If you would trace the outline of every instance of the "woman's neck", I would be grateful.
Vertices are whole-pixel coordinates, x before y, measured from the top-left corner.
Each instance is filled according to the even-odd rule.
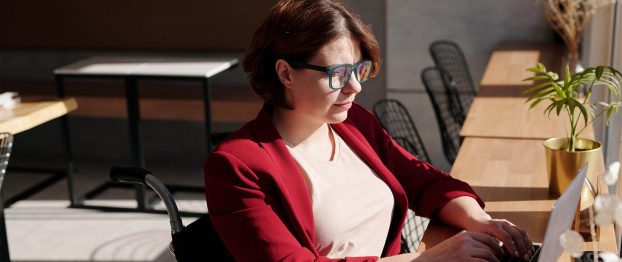
[[[296,148],[305,152],[311,155],[315,155],[321,158],[327,155],[329,160],[333,158],[335,145],[335,140],[327,123],[315,121],[299,114],[292,110],[278,108],[274,110],[272,119],[275,126],[280,135],[292,148]]]

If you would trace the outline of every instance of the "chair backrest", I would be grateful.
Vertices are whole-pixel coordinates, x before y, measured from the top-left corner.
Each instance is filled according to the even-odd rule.
[[[399,101],[392,99],[383,99],[375,104],[373,108],[375,115],[383,127],[388,132],[391,137],[395,139],[397,143],[421,160],[427,162],[431,161],[424,146],[414,123],[406,108]]]
[[[374,113],[383,127],[394,139],[401,146],[422,161],[429,162],[430,159],[414,123],[410,115],[405,107],[399,101],[391,99],[385,99],[378,102],[374,106]],[[426,228],[429,222],[427,218],[417,216],[409,209],[402,233],[402,253],[408,253],[415,252],[420,243]]]
[[[471,105],[473,98],[476,93],[475,89],[465,56],[460,48],[456,43],[446,40],[440,40],[432,43],[429,48],[430,53],[437,67],[449,76],[446,79],[446,87],[451,90],[452,100],[455,99],[457,103],[454,113],[458,113],[462,116],[457,119],[462,123]]]
[[[3,182],[11,151],[12,148],[13,138],[12,134],[8,133],[0,133],[0,188],[2,188]]]
[[[4,214],[4,201],[2,197],[2,187],[4,178],[8,164],[9,159],[12,147],[13,139],[12,134],[8,133],[0,133],[0,261],[10,261],[9,251],[8,244],[8,239],[6,233],[6,228]]]
[[[451,102],[450,95],[444,85],[443,77],[445,77],[438,68],[432,67],[428,67],[421,72],[421,78],[433,106],[441,134],[444,153],[449,162],[453,164],[460,146],[460,138],[459,133],[462,125],[455,119],[450,107]]]
[[[417,216],[413,211],[409,209],[407,215],[403,230],[402,231],[402,248],[401,253],[412,253],[416,252],[425,232],[430,220],[428,218]]]

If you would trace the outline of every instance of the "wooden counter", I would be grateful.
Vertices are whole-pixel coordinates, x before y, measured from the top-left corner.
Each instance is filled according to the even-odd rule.
[[[547,102],[543,102],[529,111],[529,104],[524,102],[526,99],[522,97],[478,97],[474,99],[460,133],[461,137],[485,137],[508,138],[535,139],[546,139],[554,137],[562,137],[566,136],[569,120],[566,112],[562,112],[559,118],[554,111],[548,116],[543,113],[547,106]],[[579,137],[594,138],[593,129],[590,125]],[[582,118],[579,124],[579,130],[584,127]]]
[[[1,108],[0,106],[0,132],[8,132],[14,134],[16,134],[62,116],[74,110],[78,107],[75,98],[66,98],[66,99],[54,101],[32,102],[23,102],[11,109]]]
[[[551,209],[555,201],[548,196],[548,180],[542,145],[543,140],[484,138],[466,138],[463,142],[459,153],[451,171],[451,175],[470,184],[486,203],[485,209],[492,217],[507,219],[527,231],[534,242],[542,242]],[[433,222],[428,226],[418,250],[423,251],[434,246],[459,231],[456,229],[437,222]],[[601,239],[598,243],[599,249],[613,252],[617,252],[614,229],[612,225],[600,228]],[[605,168],[601,160],[597,169],[602,173]],[[570,261],[567,256],[558,261]],[[601,185],[599,190],[606,190],[606,186]],[[591,248],[591,242],[586,244],[586,248]]]

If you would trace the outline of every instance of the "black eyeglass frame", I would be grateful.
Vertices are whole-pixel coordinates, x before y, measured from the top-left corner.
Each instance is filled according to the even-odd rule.
[[[369,79],[369,76],[361,81],[359,78],[358,71],[356,70],[359,65],[366,62],[370,62],[370,67],[369,72],[373,71],[373,63],[367,59],[363,59],[358,62],[354,64],[339,64],[327,67],[310,64],[296,61],[285,60],[293,66],[296,67],[318,71],[326,73],[329,79],[329,88],[336,90],[343,88],[348,82],[353,71],[358,82],[363,83]],[[336,88],[332,85],[332,76],[335,70],[340,67],[344,67],[350,72],[347,72],[345,80],[341,86]]]

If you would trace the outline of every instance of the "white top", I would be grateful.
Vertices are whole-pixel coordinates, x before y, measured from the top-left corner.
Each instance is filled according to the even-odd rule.
[[[340,258],[356,256],[381,256],[386,240],[391,221],[394,204],[394,198],[389,188],[349,147],[334,131],[336,148],[334,157],[332,161],[316,159],[287,144],[288,149],[304,172],[307,184],[312,196],[312,207],[315,224],[316,238],[315,245],[320,255],[332,258]]]
[[[73,63],[54,70],[54,74],[73,75],[90,75],[113,76],[147,76],[170,77],[201,77],[208,78],[221,72],[237,64],[239,59],[233,58],[193,57],[160,57],[138,56],[96,56]]]

